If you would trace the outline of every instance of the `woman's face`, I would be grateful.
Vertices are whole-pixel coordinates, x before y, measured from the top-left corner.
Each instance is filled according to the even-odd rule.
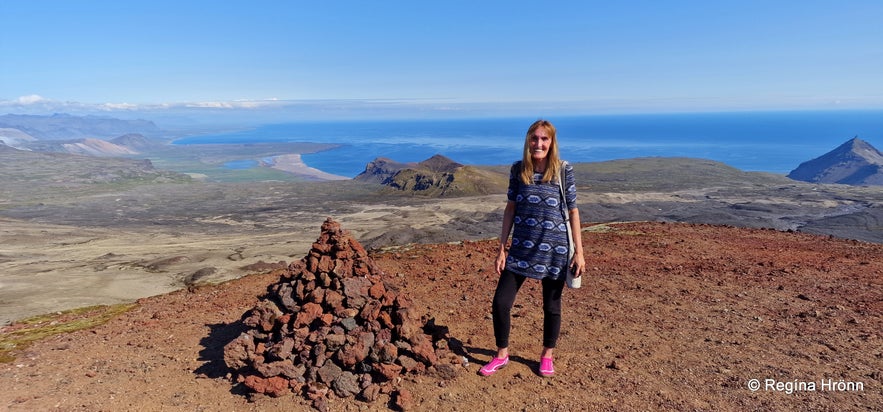
[[[529,138],[529,148],[531,152],[532,159],[535,161],[541,161],[548,156],[550,147],[552,143],[552,139],[545,127],[538,127],[533,134]]]

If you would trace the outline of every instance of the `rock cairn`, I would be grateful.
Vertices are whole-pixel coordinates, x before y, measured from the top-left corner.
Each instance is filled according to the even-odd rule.
[[[302,394],[312,400],[315,408],[325,410],[328,396],[353,397],[369,402],[376,400],[381,394],[388,394],[402,410],[407,408],[411,395],[397,385],[407,375],[431,374],[443,379],[455,378],[463,369],[463,359],[450,348],[453,342],[446,327],[438,326],[427,314],[419,314],[408,296],[383,280],[382,273],[362,246],[336,222],[329,218],[321,225],[321,234],[306,257],[289,265],[282,273],[278,282],[268,287],[268,294],[243,316],[243,322],[249,329],[224,347],[224,361],[234,372],[234,379],[254,392],[277,397],[293,392]]]

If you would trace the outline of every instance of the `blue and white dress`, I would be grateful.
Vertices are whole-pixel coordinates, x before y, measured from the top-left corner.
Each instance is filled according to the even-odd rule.
[[[572,165],[563,162],[565,198],[563,204],[557,179],[542,184],[542,174],[534,174],[534,184],[526,185],[520,181],[521,160],[513,164],[510,170],[508,200],[515,202],[515,211],[513,221],[512,241],[506,261],[506,269],[516,274],[536,279],[550,278],[556,280],[563,274],[568,262],[568,244],[565,214],[576,207],[576,189]]]

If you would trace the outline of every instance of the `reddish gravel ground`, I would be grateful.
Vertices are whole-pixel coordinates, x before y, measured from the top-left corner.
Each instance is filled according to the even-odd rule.
[[[469,371],[447,382],[426,375],[405,377],[399,385],[411,394],[404,404],[409,410],[493,411],[658,410],[879,410],[883,400],[883,245],[794,233],[702,225],[650,223],[623,223],[587,227],[584,239],[589,271],[580,290],[566,290],[563,332],[556,355],[557,376],[543,379],[536,372],[541,341],[541,315],[538,284],[531,282],[520,293],[513,312],[512,363],[490,378],[475,373],[494,354],[489,308],[495,282],[492,266],[495,241],[413,246],[374,255],[389,282],[399,285],[463,343]],[[142,299],[134,309],[97,328],[47,338],[19,353],[13,362],[0,365],[0,406],[11,411],[236,411],[310,410],[309,401],[296,394],[275,398],[248,395],[232,383],[223,360],[223,346],[243,331],[239,319],[277,278],[273,273],[248,276],[228,283]],[[334,398],[328,401],[329,411],[386,410],[394,405],[387,396],[373,403]]]

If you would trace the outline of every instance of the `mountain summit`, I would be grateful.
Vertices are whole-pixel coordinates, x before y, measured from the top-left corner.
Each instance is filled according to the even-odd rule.
[[[788,177],[795,180],[817,183],[833,183],[855,185],[883,185],[883,154],[865,141],[855,137],[833,150],[817,158],[803,163],[789,173]]]

